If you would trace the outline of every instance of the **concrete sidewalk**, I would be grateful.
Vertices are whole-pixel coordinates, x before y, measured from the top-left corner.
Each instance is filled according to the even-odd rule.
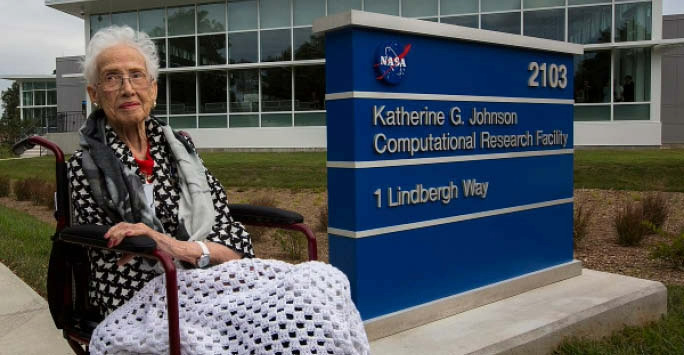
[[[15,355],[50,354],[61,355],[74,354],[64,339],[60,330],[56,329],[50,315],[47,302],[13,273],[4,264],[0,263],[0,355]]]

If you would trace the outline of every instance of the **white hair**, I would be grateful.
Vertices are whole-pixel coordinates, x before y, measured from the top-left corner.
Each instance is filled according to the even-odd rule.
[[[99,30],[91,39],[87,48],[85,57],[82,62],[83,74],[88,85],[93,85],[97,83],[98,77],[97,58],[102,51],[117,45],[126,45],[138,50],[145,59],[146,67],[149,76],[154,80],[158,79],[159,61],[156,46],[146,33],[142,32],[138,32],[127,26],[118,26],[114,25]]]

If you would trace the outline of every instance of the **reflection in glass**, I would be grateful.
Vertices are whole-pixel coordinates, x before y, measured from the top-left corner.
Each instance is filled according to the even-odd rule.
[[[479,13],[479,7],[478,0],[441,0],[440,7],[440,11],[441,15],[464,14]]]
[[[484,12],[504,11],[511,10],[516,10],[520,9],[520,0],[481,0],[481,11]]]
[[[524,0],[523,3],[525,9],[535,8],[548,7],[564,6],[565,4],[565,0]]]
[[[650,120],[650,104],[625,105],[615,104],[614,107],[614,120]]]
[[[550,10],[524,11],[524,35],[561,41],[565,40],[565,9],[554,9]]]
[[[292,114],[289,113],[285,114],[261,114],[261,127],[287,127],[292,126]]]
[[[258,115],[229,115],[229,128],[252,127],[259,127],[259,119]]]
[[[166,115],[167,105],[166,74],[159,74],[157,81],[157,97],[156,101],[157,103],[152,112],[155,115]]]
[[[255,0],[249,0],[247,1],[232,1],[228,2],[228,27],[230,31],[257,29],[257,6]]]
[[[137,12],[132,12],[113,13],[111,16],[111,21],[112,25],[125,26],[131,27],[132,29],[137,30],[138,26]]]
[[[33,89],[33,83],[31,82],[24,82],[22,85],[24,91],[29,91]]]
[[[42,90],[38,90],[40,91],[34,91],[34,99],[35,105],[45,105],[46,103],[46,91]]]
[[[650,48],[629,48],[627,49],[617,49],[615,53],[614,84],[615,91],[614,102],[635,102],[650,101],[651,68]]]
[[[228,43],[229,47],[228,51],[229,55],[229,64],[244,63],[253,63],[258,61],[258,46],[257,37],[258,35],[256,31],[252,31],[248,32],[229,33],[228,38]]]
[[[581,44],[600,43],[611,42],[611,6],[592,6],[590,7],[568,8],[568,41]]]
[[[199,122],[199,128],[227,128],[227,115],[212,115],[210,116],[198,116]]]
[[[641,3],[619,4],[615,5],[615,41],[626,41],[651,40],[651,22],[652,24],[651,2],[646,3]]]
[[[262,98],[261,103],[262,112],[281,111],[288,111],[292,110],[291,68],[266,68],[260,70],[261,76],[261,86]],[[263,115],[262,117],[262,127],[263,125]]]
[[[295,126],[326,126],[326,112],[312,112],[310,113],[295,113],[294,122]]]
[[[168,74],[169,94],[169,102],[170,114],[196,113],[196,94],[195,89],[196,85],[194,72],[188,73],[174,73]]]
[[[294,49],[295,47],[294,58],[296,60],[317,59],[324,58],[324,36],[319,35],[313,36],[311,27],[307,27],[305,28],[297,28],[293,29]]]
[[[222,35],[212,35],[200,36],[198,37],[199,53],[199,65],[215,65],[226,64],[225,35],[221,34]]]
[[[366,1],[364,4],[364,11],[399,16],[399,0],[376,0],[374,1]]]
[[[293,0],[294,18],[294,26],[305,25],[311,25],[314,19],[325,15],[325,0]]]
[[[603,3],[610,2],[610,0],[568,0],[568,5],[581,5],[588,4]]]
[[[56,88],[56,81],[48,81],[46,82],[46,86],[48,89],[55,88]]]
[[[23,106],[32,106],[33,104],[33,95],[32,91],[24,91],[23,94]]]
[[[198,31],[199,33],[218,32],[222,32],[226,30],[225,21],[226,23],[225,14],[225,3],[216,3],[214,4],[208,4],[198,5],[197,11]]]
[[[227,75],[225,71],[221,70],[222,71],[202,71],[198,72],[199,88],[198,87],[199,107],[199,113],[223,113],[227,112],[227,106],[226,102],[227,98]]]
[[[46,82],[41,81],[39,82],[34,82],[34,89],[45,89],[47,87]]]
[[[178,38],[168,38],[169,46],[169,67],[176,67],[195,66],[195,37],[180,37]]]
[[[273,30],[261,31],[261,62],[274,61],[287,61],[291,60],[290,31],[288,28],[283,30]]]
[[[516,34],[520,34],[520,12],[514,12],[512,13],[507,13],[485,14],[481,15],[481,19],[482,23],[481,28],[484,29]]]
[[[193,114],[193,116],[183,116],[169,117],[169,124],[172,128],[176,129],[191,128],[196,128],[197,123],[196,122],[196,118]]]
[[[610,102],[611,95],[610,92],[610,75],[611,55],[610,51],[597,51],[593,52],[587,52],[583,55],[575,55],[574,58],[574,95],[576,103],[593,103]]]
[[[440,19],[441,22],[449,24],[462,26],[474,28],[479,28],[478,19],[478,15],[465,15],[467,16],[462,16],[444,17]]]
[[[610,112],[611,110],[610,105],[590,106],[580,106],[574,105],[574,121],[610,121]]]
[[[327,5],[328,7],[328,15],[336,14],[337,13],[349,11],[350,9],[354,9],[361,10],[361,0],[330,0]]]
[[[230,92],[230,112],[259,112],[259,77],[257,69],[249,69],[247,70],[233,70],[229,72]]]
[[[168,34],[171,36],[175,35],[194,34],[195,30],[195,10],[194,6],[186,6],[182,7],[168,8]]]
[[[401,9],[403,17],[423,17],[438,16],[438,0],[401,0]]]
[[[167,40],[163,39],[154,39],[153,42],[154,42],[157,49],[158,56],[159,58],[160,68],[166,68],[166,45],[165,41]]]
[[[141,10],[139,13],[139,21],[140,31],[147,33],[151,37],[163,37],[165,34],[165,20],[164,9],[153,9],[151,10]]]
[[[299,66],[294,68],[295,92],[295,111],[324,110],[325,92],[325,73],[324,66]]]
[[[91,15],[90,18],[90,35],[91,37],[99,30],[105,27],[107,27],[111,25],[110,19],[110,15],[108,14],[99,14],[95,15]]]
[[[269,28],[286,27],[290,26],[290,7],[289,0],[260,0],[260,24],[261,28]]]
[[[47,92],[47,105],[56,105],[57,103],[57,92],[54,90],[50,90],[48,91]]]

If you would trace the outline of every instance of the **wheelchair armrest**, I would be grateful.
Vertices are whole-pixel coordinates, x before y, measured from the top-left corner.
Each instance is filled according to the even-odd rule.
[[[104,238],[104,235],[110,227],[102,225],[75,225],[65,228],[56,234],[56,238],[61,241],[105,249],[107,249],[108,240]],[[150,238],[143,236],[132,237],[124,238],[120,244],[110,249],[114,250],[139,254],[151,254],[155,251],[157,246],[155,241]]]
[[[302,215],[298,213],[277,208],[243,204],[230,204],[228,205],[231,215],[237,220],[248,225],[289,225],[302,223],[304,219]]]

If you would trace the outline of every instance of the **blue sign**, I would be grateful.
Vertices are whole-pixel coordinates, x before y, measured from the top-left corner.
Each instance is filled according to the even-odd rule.
[[[326,87],[330,262],[349,276],[353,298],[364,319],[374,318],[487,285],[572,261],[573,138],[573,58],[571,53],[482,41],[434,36],[365,27],[351,26],[326,32]]]

